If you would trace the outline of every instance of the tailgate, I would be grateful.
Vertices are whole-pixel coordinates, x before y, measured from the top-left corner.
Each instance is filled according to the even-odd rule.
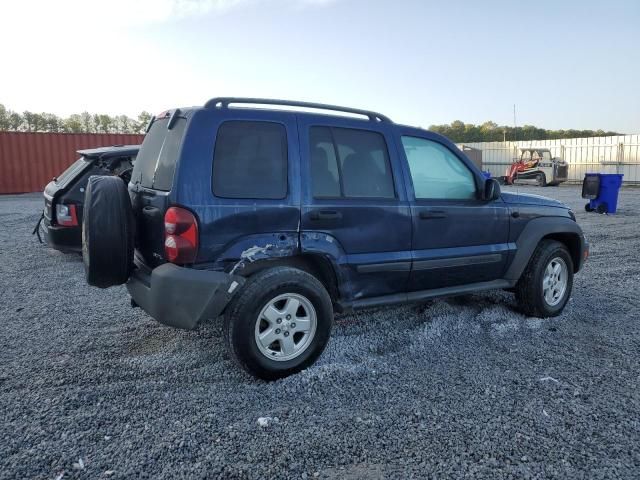
[[[136,223],[136,255],[152,268],[165,262],[164,245],[164,215],[170,204],[171,192],[180,149],[186,126],[186,118],[180,116],[179,111],[165,112],[153,121],[145,137],[137,156],[129,187]]]
[[[130,193],[136,225],[136,255],[149,267],[153,268],[165,262],[164,249],[164,215],[169,205],[169,192],[158,191],[130,184]]]

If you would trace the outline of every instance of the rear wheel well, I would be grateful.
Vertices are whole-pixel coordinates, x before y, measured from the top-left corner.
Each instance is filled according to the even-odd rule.
[[[550,234],[545,236],[541,241],[546,239],[555,240],[565,245],[565,246],[569,251],[572,259],[574,274],[578,271],[580,267],[581,256],[580,240],[577,234],[568,232],[564,233],[556,233]]]
[[[308,273],[318,279],[323,285],[329,294],[335,306],[340,299],[337,277],[331,262],[326,258],[320,255],[310,254],[303,254],[290,257],[285,257],[266,259],[253,262],[246,265],[239,274],[245,277],[248,277],[260,271],[270,268],[282,266],[287,266],[300,269]]]

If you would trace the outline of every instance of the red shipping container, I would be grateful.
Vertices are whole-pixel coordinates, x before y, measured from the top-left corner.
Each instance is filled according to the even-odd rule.
[[[145,135],[135,134],[90,134],[56,133],[8,132],[0,132],[0,194],[21,193],[42,191],[46,185],[53,177],[58,175],[79,157],[76,150],[116,145],[141,144]]]

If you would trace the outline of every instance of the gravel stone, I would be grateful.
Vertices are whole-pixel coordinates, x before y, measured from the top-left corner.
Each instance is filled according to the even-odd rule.
[[[571,205],[591,244],[591,259],[577,276],[572,297],[562,316],[551,319],[528,318],[519,313],[512,293],[498,291],[390,308],[378,308],[337,317],[330,344],[318,363],[300,374],[272,383],[254,380],[233,364],[224,349],[220,321],[207,323],[195,331],[182,331],[159,325],[139,309],[132,309],[124,287],[102,290],[86,286],[80,256],[61,254],[37,243],[30,233],[44,204],[40,195],[2,196],[0,206],[0,479],[107,478],[247,478],[573,478],[640,478],[640,264],[640,189],[622,189],[618,215],[586,214],[578,185],[555,188],[519,187],[520,191],[553,196]],[[279,418],[260,429],[257,418]]]

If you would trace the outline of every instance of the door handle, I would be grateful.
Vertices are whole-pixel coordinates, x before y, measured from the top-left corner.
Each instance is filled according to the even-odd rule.
[[[311,220],[336,220],[342,218],[342,213],[334,210],[321,210],[317,211],[311,211],[310,216]]]
[[[439,219],[446,218],[446,215],[447,216],[445,211],[427,210],[422,210],[424,211],[420,211],[419,216],[420,219]]]
[[[143,214],[150,216],[154,216],[159,213],[159,209],[157,207],[149,206],[144,206],[142,209]]]

